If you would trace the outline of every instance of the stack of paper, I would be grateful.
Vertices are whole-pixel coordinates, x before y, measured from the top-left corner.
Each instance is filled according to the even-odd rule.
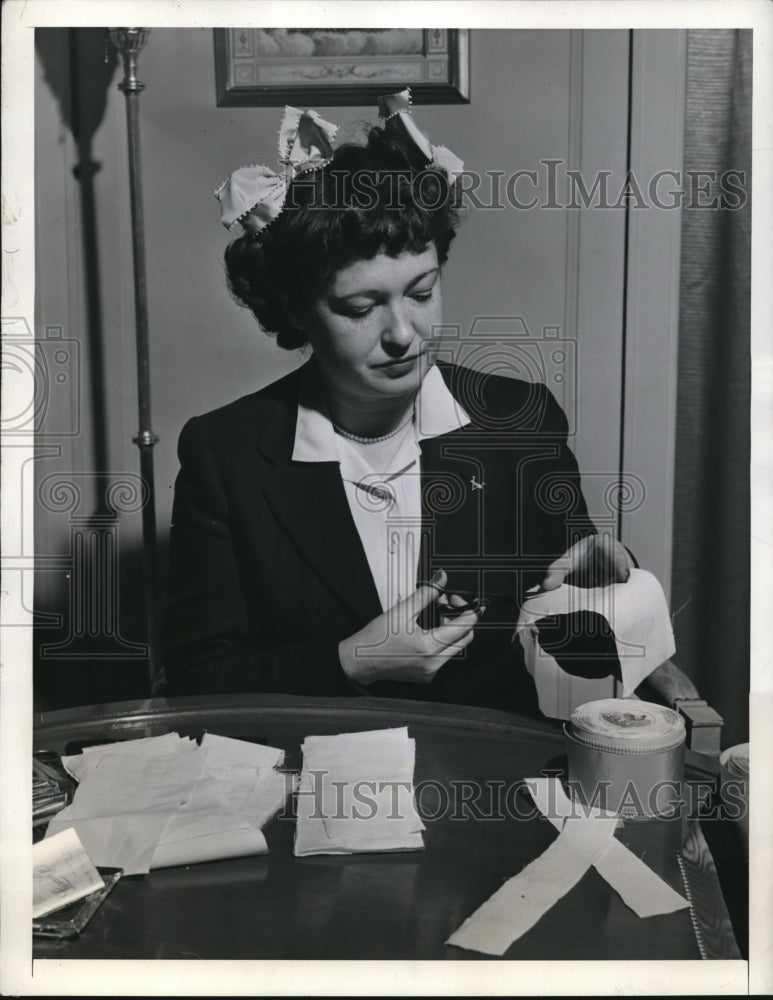
[[[282,806],[290,789],[286,775],[274,769],[284,761],[282,750],[206,734],[200,746],[194,741],[172,734],[89,748],[83,754],[62,759],[66,769],[80,782],[72,803],[51,820],[45,837],[50,837],[67,828],[74,828],[93,862],[99,866],[122,868],[127,875],[145,873],[150,869],[267,852],[267,845],[259,828]]]
[[[406,727],[323,737],[307,737],[302,746],[304,759],[298,792],[295,856],[380,851],[400,851],[423,849],[423,826],[415,808],[413,797],[413,778],[415,758],[415,741],[408,736]]]

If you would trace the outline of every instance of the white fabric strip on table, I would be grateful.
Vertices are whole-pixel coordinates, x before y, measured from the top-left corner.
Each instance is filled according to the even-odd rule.
[[[614,837],[603,853],[593,864],[597,871],[620,896],[625,904],[642,918],[671,913],[689,907],[689,902],[671,887],[641,860]],[[596,815],[603,815],[599,809],[573,803],[566,794],[557,778],[532,778],[525,781],[540,812],[560,831],[568,817],[576,815],[579,810]]]
[[[589,818],[567,818],[559,836],[544,853],[501,887],[452,934],[447,944],[492,955],[503,955],[512,944],[540,920],[543,915],[576,884],[607,848],[614,836],[619,818],[598,816]]]

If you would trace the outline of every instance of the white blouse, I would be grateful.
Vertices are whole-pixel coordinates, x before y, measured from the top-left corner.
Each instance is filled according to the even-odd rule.
[[[469,417],[448,389],[439,370],[433,365],[423,380],[414,405],[414,420],[405,431],[397,450],[386,469],[374,469],[353,442],[335,432],[316,366],[311,363],[302,372],[292,461],[305,462],[338,462],[350,510],[384,611],[416,588],[420,549],[421,501],[420,481],[421,461],[420,440],[453,431],[469,423]]]

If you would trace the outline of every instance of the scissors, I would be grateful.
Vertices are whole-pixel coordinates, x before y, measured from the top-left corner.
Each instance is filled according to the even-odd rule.
[[[429,586],[435,589],[439,596],[455,596],[466,601],[463,605],[449,605],[443,608],[443,617],[452,618],[470,610],[478,611],[482,607],[486,608],[495,603],[507,602],[512,606],[516,606],[523,601],[531,599],[545,592],[540,585],[523,594],[514,592],[487,592],[483,593],[450,587],[442,587],[431,581],[420,581],[419,586]]]

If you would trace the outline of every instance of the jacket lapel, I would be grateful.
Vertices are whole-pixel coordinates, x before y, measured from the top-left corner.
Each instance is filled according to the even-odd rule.
[[[420,444],[422,453],[422,541],[418,580],[428,579],[436,569],[445,569],[450,585],[459,580],[462,567],[470,565],[470,558],[480,554],[483,523],[483,491],[474,489],[471,480],[482,483],[481,466],[472,438],[476,436],[471,423],[464,427],[446,434],[422,440]],[[439,361],[437,366],[452,396],[458,399],[455,382],[456,367]],[[474,587],[473,583],[465,581],[456,585]]]
[[[362,544],[352,517],[337,463],[308,463],[274,468],[265,481],[264,493],[277,521],[294,543],[303,558],[325,584],[339,599],[356,621],[367,622],[381,613],[381,605]]]
[[[262,429],[258,445],[260,452],[274,465],[263,474],[263,492],[277,522],[291,539],[304,560],[347,610],[354,620],[363,624],[381,613],[381,605],[361,541],[351,514],[337,462],[291,463],[297,415],[297,380],[287,382],[287,391],[278,397]]]
[[[464,429],[440,436],[421,441],[422,458],[422,545],[418,579],[427,579],[437,569],[445,569],[451,585],[461,571],[478,563],[481,550],[484,513],[483,490],[474,489],[471,480],[475,477],[478,483],[484,482],[481,465]]]

